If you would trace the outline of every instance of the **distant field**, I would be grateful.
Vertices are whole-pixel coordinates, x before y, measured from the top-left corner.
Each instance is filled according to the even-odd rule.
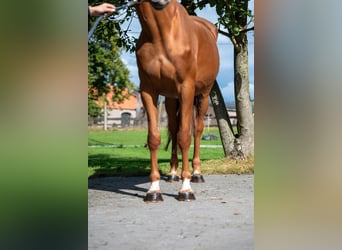
[[[147,129],[129,129],[127,130],[99,131],[94,131],[90,130],[88,133],[88,177],[109,176],[144,176],[149,175],[150,170],[149,151],[146,147]],[[244,173],[253,173],[254,162],[253,158],[246,162],[237,162],[225,158],[220,139],[219,133],[217,128],[209,128],[211,129],[203,134],[213,134],[217,135],[218,139],[209,141],[202,140],[200,145],[210,145],[215,148],[201,148],[202,172],[204,174]],[[171,147],[166,152],[164,149],[167,139],[167,132],[164,128],[161,132],[162,143],[158,153],[159,163],[159,168],[162,175],[166,175],[169,170],[169,163],[171,152]],[[193,149],[191,146],[189,157],[191,158],[193,153]],[[180,160],[179,173],[180,173],[181,162]]]

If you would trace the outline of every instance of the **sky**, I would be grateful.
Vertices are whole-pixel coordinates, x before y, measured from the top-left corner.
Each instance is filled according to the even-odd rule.
[[[230,102],[234,101],[234,83],[233,60],[233,47],[231,42],[228,38],[224,36],[219,34],[218,42],[218,46],[220,58],[220,66],[219,73],[217,77],[217,80],[221,89],[222,94],[226,102]],[[137,68],[135,54],[127,52],[123,52],[121,56],[122,60],[130,71],[130,79],[138,88],[139,84],[138,70]],[[251,99],[254,99],[254,32],[248,32],[249,50],[249,71],[250,91]],[[200,11],[196,11],[197,15],[206,19],[216,24],[217,19],[217,15],[215,9],[208,7]],[[132,23],[130,27],[131,32],[127,33],[133,36],[138,37],[141,30],[139,22],[137,18],[134,18]],[[254,0],[249,2],[250,6],[250,9],[254,10]]]

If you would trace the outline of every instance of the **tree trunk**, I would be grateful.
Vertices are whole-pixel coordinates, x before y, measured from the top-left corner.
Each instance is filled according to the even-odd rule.
[[[213,106],[217,122],[219,129],[221,139],[225,155],[227,157],[232,154],[234,150],[234,146],[235,136],[234,136],[232,127],[226,107],[224,101],[223,97],[218,84],[216,80],[213,86],[210,94],[210,98]]]
[[[245,159],[250,155],[254,155],[254,119],[251,106],[249,90],[248,63],[248,44],[246,32],[241,32],[240,34],[229,36],[234,46],[234,77],[235,97],[238,125],[237,123],[239,137],[235,138],[221,91],[216,81],[215,82],[210,95],[218,125],[223,146],[226,158],[229,156],[238,159]],[[235,1],[239,11],[232,12],[230,17],[236,20],[240,27],[247,27],[247,17],[245,13],[248,9],[248,1]],[[182,0],[181,4],[186,7],[189,14],[191,15],[195,15],[195,8],[207,2],[207,1],[198,2],[195,5],[193,0]],[[234,32],[230,29],[228,34],[234,34]]]
[[[239,136],[236,141],[236,146],[238,156],[245,158],[250,155],[254,155],[254,119],[252,111],[252,107],[250,99],[249,83],[248,68],[248,44],[247,37],[246,33],[242,33],[236,37],[237,44],[238,46],[234,48],[234,76],[235,98],[237,113],[238,124],[237,125]]]

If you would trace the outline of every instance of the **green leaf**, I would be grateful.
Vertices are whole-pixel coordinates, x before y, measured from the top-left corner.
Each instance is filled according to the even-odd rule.
[[[233,27],[232,31],[233,29],[233,32],[234,36],[238,36],[240,34],[239,29],[240,28],[236,26],[234,27]]]

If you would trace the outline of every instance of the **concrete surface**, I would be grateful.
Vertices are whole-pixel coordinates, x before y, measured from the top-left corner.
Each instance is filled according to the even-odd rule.
[[[161,190],[163,194],[164,202],[160,203],[145,203],[143,199],[150,184],[148,177],[112,177],[89,179],[88,184],[88,249],[132,250],[155,249],[191,249],[234,250],[253,249],[254,233],[254,175],[212,175],[204,176],[206,183],[191,184],[195,193],[196,201],[188,202],[180,202],[175,199],[182,182],[174,183],[161,182]]]

